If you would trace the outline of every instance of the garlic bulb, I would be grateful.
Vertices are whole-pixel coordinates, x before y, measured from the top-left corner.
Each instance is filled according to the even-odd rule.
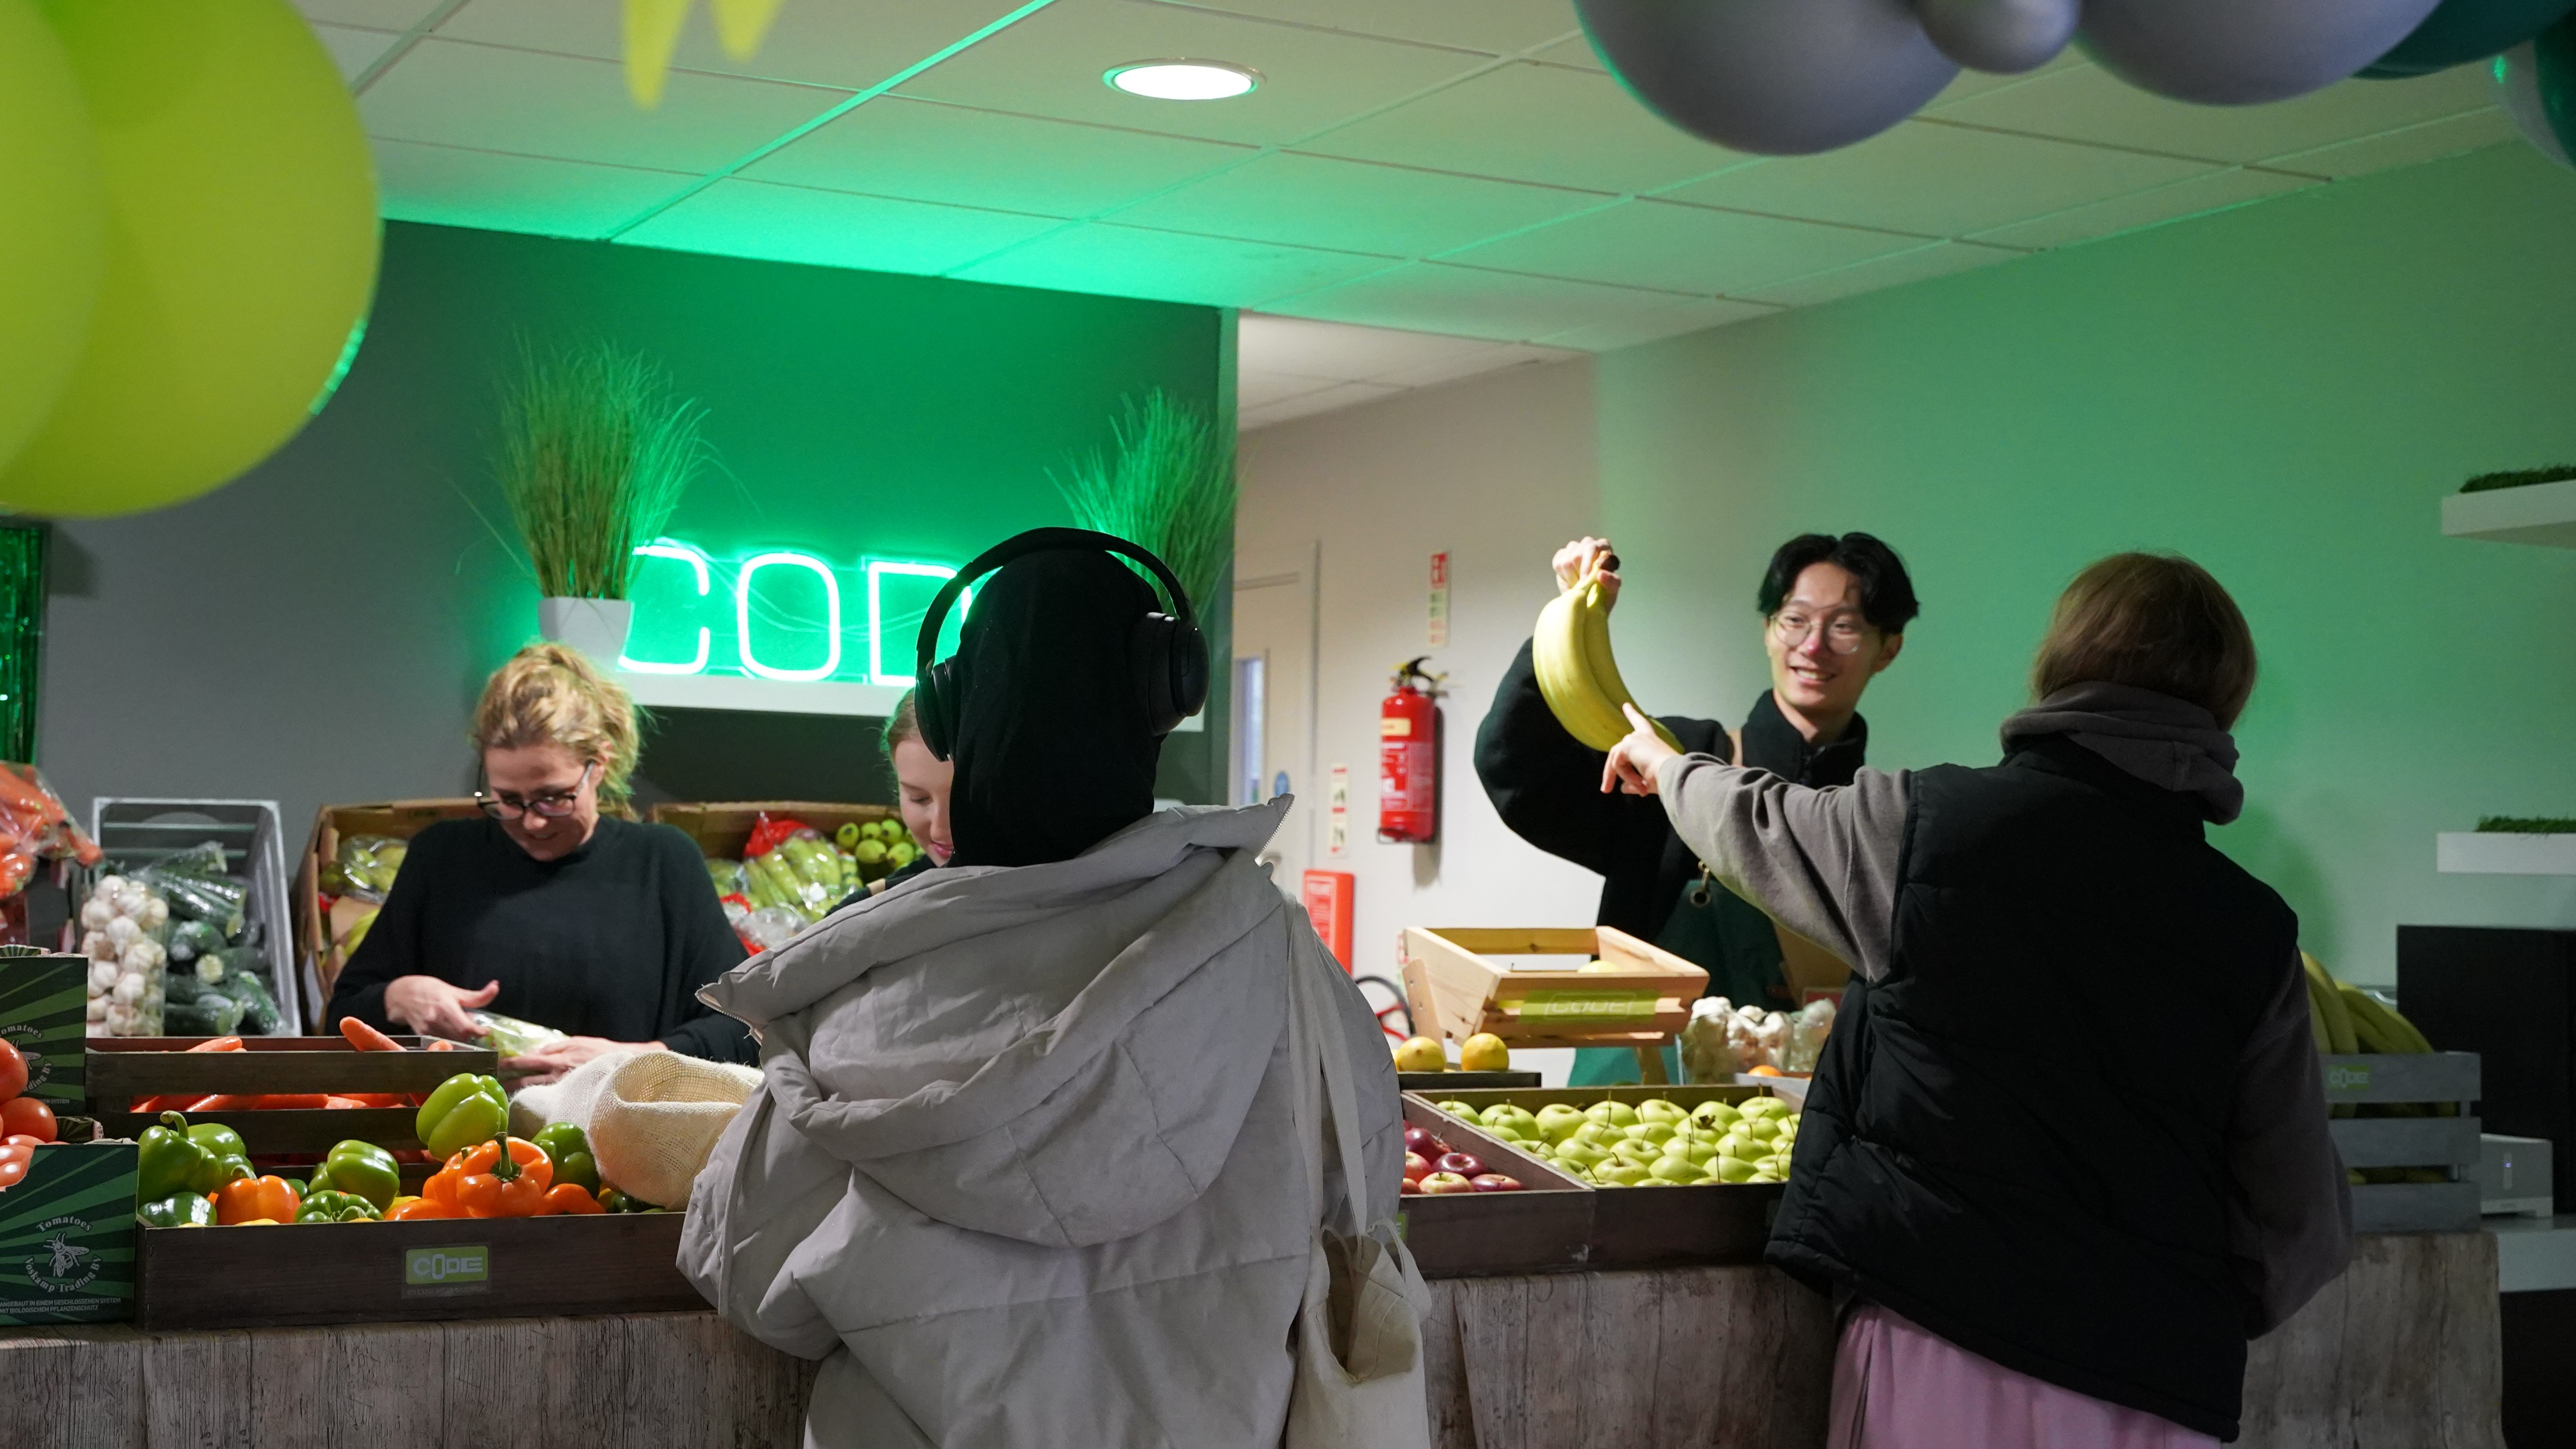
[[[96,959],[113,959],[117,953],[116,945],[104,931],[93,931],[86,933],[81,944],[81,953]]]
[[[87,929],[94,931],[103,929],[115,914],[111,899],[105,895],[93,893],[83,905],[80,915],[80,924]]]
[[[145,982],[141,971],[128,971],[117,979],[111,991],[111,998],[115,1003],[130,1006],[141,1001],[145,993]]]
[[[86,1001],[86,1019],[93,1024],[104,1021],[109,1004],[107,998],[101,995],[93,995]]]
[[[131,1005],[110,1004],[104,1020],[109,1033],[116,1035],[135,1035],[141,1020],[140,1013]]]
[[[132,879],[122,882],[114,898],[118,913],[125,916],[140,918],[144,912],[150,896],[143,884]]]
[[[103,993],[112,987],[121,973],[118,963],[113,959],[93,959],[88,978],[93,993]]]
[[[148,930],[161,928],[169,921],[169,908],[166,900],[159,897],[148,897],[145,902],[140,917],[141,924]]]
[[[142,935],[140,925],[131,917],[120,915],[110,919],[103,932],[120,953]]]

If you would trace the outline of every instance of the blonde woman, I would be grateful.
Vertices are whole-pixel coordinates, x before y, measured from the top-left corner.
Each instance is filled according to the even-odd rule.
[[[629,781],[640,751],[636,720],[629,696],[573,648],[547,643],[528,645],[490,677],[469,733],[481,759],[483,818],[439,823],[416,836],[378,919],[334,986],[326,1027],[349,1015],[383,1028],[468,1040],[477,1034],[466,1013],[484,1007],[571,1033],[570,1041],[502,1063],[527,1084],[544,1083],[605,1052],[668,1049],[715,1060],[750,1061],[746,1029],[699,1003],[696,991],[745,959],[745,952],[722,913],[696,846],[678,830],[625,819]]]

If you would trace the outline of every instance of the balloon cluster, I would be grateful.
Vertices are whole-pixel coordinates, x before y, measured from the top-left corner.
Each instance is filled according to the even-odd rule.
[[[2105,69],[2143,90],[2202,105],[2249,105],[2289,99],[2356,75],[2387,78],[2417,75],[2510,52],[2498,65],[2509,107],[2535,144],[2564,161],[2576,140],[2576,0],[1691,0],[1576,0],[1581,21],[1600,56],[1650,109],[1684,130],[1741,152],[1803,155],[1851,144],[1894,126],[1943,89],[1962,68],[2017,75],[2045,64],[2078,39]]]
[[[345,367],[374,287],[380,240],[372,166],[363,129],[340,74],[312,31],[284,0],[0,0],[0,430],[0,508],[57,516],[106,516],[168,505],[226,483],[286,442],[326,398]]]

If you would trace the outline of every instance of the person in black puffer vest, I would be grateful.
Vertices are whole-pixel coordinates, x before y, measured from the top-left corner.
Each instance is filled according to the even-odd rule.
[[[2328,1129],[2291,909],[2203,838],[2242,811],[2230,727],[2253,690],[2256,654],[2241,613],[2214,577],[2180,557],[2124,553],[2087,568],[2061,598],[2033,670],[2036,705],[2005,721],[2000,766],[1859,773],[1848,788],[1818,791],[1667,747],[1641,726],[1610,753],[1602,788],[1659,796],[1675,828],[1728,887],[1856,967],[1817,1072],[1767,1259],[1845,1302],[1832,1409],[1836,1449],[2205,1444],[2236,1437],[2246,1349],[2340,1272],[2353,1248],[2349,1189]]]

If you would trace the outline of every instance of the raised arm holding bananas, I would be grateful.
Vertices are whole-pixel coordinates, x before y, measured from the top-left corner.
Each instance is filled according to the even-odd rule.
[[[1790,979],[1841,973],[1817,947],[1778,931],[1767,918],[1711,881],[1653,800],[1602,791],[1605,751],[1630,733],[1632,701],[1611,656],[1608,623],[1624,582],[1611,539],[1587,536],[1566,543],[1550,560],[1559,593],[1540,613],[1534,637],[1507,672],[1479,731],[1475,766],[1504,823],[1530,844],[1604,876],[1598,920],[1663,946],[1711,971],[1710,991],[1741,1003],[1794,1005]],[[1865,759],[1866,727],[1855,707],[1869,680],[1896,657],[1917,603],[1901,560],[1874,537],[1802,535],[1777,551],[1756,594],[1774,686],[1758,698],[1737,731],[1712,720],[1642,715],[1660,746],[1768,770],[1795,783],[1819,787],[1848,784]],[[1585,1052],[1572,1078],[1577,1086],[1635,1079],[1631,1052]]]

